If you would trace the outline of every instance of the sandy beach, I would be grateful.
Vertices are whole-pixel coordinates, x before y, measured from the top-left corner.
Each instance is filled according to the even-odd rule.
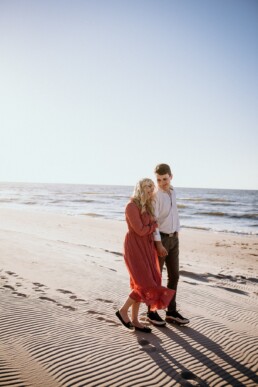
[[[0,209],[0,386],[158,386],[254,386],[258,384],[257,370],[258,358],[258,281],[257,276],[258,236],[248,236],[184,229],[180,233],[180,279],[178,295],[179,310],[191,320],[189,326],[168,325],[164,328],[153,327],[152,334],[127,332],[115,316],[115,312],[129,293],[129,281],[122,254],[126,226],[124,222],[84,216],[74,216],[14,209]],[[142,304],[140,312],[142,321],[146,320],[146,308]],[[162,282],[166,283],[166,274],[164,270]]]

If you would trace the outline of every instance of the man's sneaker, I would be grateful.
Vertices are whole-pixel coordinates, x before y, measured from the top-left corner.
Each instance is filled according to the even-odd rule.
[[[173,311],[175,312],[166,312],[166,319],[165,317],[166,322],[170,323],[174,323],[182,325],[188,324],[190,322],[189,319],[186,318],[181,315],[178,311]]]
[[[160,326],[165,326],[166,324],[166,322],[161,318],[157,312],[156,312],[151,311],[147,313],[147,320],[151,322],[153,325]]]

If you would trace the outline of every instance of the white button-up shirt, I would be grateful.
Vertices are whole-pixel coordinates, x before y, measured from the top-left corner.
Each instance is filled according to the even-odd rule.
[[[176,201],[176,195],[172,186],[169,193],[158,188],[155,194],[154,203],[155,216],[157,220],[159,228],[154,233],[154,241],[161,241],[160,231],[167,234],[178,232],[180,228],[179,218],[178,213]]]

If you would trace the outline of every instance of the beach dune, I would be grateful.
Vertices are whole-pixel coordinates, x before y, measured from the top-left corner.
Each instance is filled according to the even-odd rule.
[[[257,236],[247,236],[183,229],[180,234],[181,274],[178,295],[179,308],[191,320],[188,326],[167,325],[164,329],[153,327],[152,334],[127,332],[115,316],[115,312],[129,293],[129,279],[123,259],[123,241],[126,230],[125,222],[82,216],[71,216],[44,212],[13,209],[0,209],[0,386],[214,386],[254,386],[258,384],[257,372],[258,356],[258,312],[257,303],[258,289],[257,280],[258,243]],[[143,304],[140,311],[141,319],[145,321],[146,309]],[[163,283],[166,284],[166,271],[163,271]]]

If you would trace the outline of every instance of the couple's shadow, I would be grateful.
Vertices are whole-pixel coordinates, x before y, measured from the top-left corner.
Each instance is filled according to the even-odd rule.
[[[191,364],[196,369],[200,364],[207,370],[205,374],[211,374],[216,375],[213,385],[223,382],[223,385],[242,386],[247,386],[237,378],[246,379],[248,378],[256,384],[258,383],[257,374],[224,352],[220,345],[199,332],[188,326],[182,326],[170,324],[165,327],[157,327],[153,328],[153,334],[137,334],[137,339],[141,350],[147,353],[152,359],[169,378],[169,379],[177,382],[182,386],[188,387],[189,386],[209,386],[210,384],[196,375],[190,370],[191,366],[185,366],[184,363]],[[164,341],[154,334],[156,328],[165,336]],[[169,340],[177,344],[177,348],[169,346]],[[161,386],[166,386],[168,382],[163,383],[157,385]],[[186,353],[183,357],[181,353],[182,349]],[[231,374],[226,370],[231,367]],[[223,366],[219,365],[223,362]]]

